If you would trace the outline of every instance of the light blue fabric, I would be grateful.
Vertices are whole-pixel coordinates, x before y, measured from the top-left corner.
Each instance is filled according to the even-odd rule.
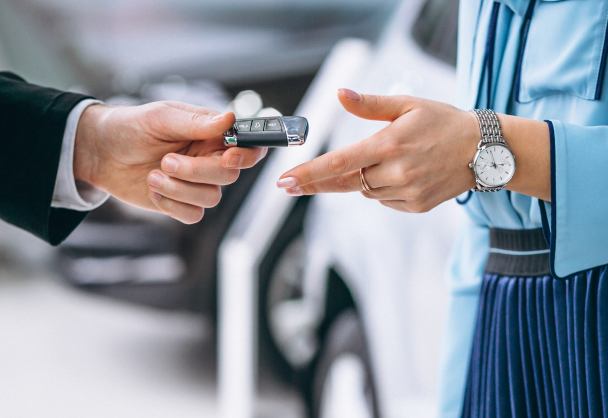
[[[466,109],[490,107],[496,111],[539,120],[550,120],[554,128],[554,146],[555,157],[552,167],[555,192],[552,203],[545,205],[552,230],[552,267],[557,277],[564,277],[580,271],[608,263],[608,94],[605,77],[600,74],[608,21],[608,2],[600,0],[537,0],[531,20],[521,66],[519,97],[515,100],[513,96],[523,23],[529,0],[502,0],[497,23],[491,98],[487,104],[487,81],[483,68],[486,50],[489,24],[493,0],[461,0],[459,22],[459,38],[458,53],[459,107]],[[443,355],[439,417],[460,417],[466,379],[468,358],[475,322],[470,313],[478,299],[470,296],[479,289],[490,240],[482,234],[490,227],[509,229],[529,229],[542,227],[538,199],[502,190],[497,193],[475,193],[465,207],[472,220],[465,225],[452,257],[447,276],[452,298]]]

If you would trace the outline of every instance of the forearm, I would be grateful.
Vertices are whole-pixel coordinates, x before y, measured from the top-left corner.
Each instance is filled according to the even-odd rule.
[[[516,161],[516,171],[511,181],[506,185],[506,189],[522,194],[535,197],[545,201],[551,201],[551,173],[549,129],[546,122],[539,121],[502,114],[498,115],[504,138],[514,154]]]

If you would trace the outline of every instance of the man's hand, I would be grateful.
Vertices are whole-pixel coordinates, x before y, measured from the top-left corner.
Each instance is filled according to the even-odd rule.
[[[222,134],[233,125],[235,118],[232,112],[221,114],[211,110],[178,102],[158,102],[136,107],[109,107],[101,105],[93,105],[86,109],[80,120],[77,131],[74,155],[74,174],[76,179],[85,181],[99,189],[107,192],[120,200],[143,209],[164,213],[184,223],[190,224],[200,221],[206,208],[217,205],[221,197],[220,186],[230,184],[236,181],[242,168],[250,168],[266,155],[267,149],[224,148]]]

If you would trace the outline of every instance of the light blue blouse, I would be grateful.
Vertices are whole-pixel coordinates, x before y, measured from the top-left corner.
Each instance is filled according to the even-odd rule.
[[[551,239],[551,266],[554,277],[564,278],[577,272],[608,263],[608,94],[604,77],[608,47],[608,0],[537,0],[531,9],[529,0],[501,0],[496,17],[495,42],[489,104],[488,99],[488,73],[485,68],[488,35],[494,7],[494,0],[460,0],[458,53],[459,107],[466,109],[491,107],[495,111],[549,122],[551,136],[552,184],[552,203],[544,202]],[[542,222],[538,199],[505,191],[495,193],[474,194],[465,207],[470,216],[464,224],[451,259],[447,275],[451,298],[443,355],[439,417],[460,417],[476,316],[479,288],[489,248],[489,227],[508,229],[524,229],[541,228]],[[527,34],[522,28],[531,12]]]

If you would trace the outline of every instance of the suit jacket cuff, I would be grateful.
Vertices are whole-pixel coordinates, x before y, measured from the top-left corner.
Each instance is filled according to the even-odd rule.
[[[0,217],[10,223],[30,232],[53,245],[57,245],[65,239],[85,217],[86,213],[51,206],[67,117],[73,108],[80,102],[91,97],[73,93],[68,93],[29,84],[14,74],[0,72],[0,139],[4,151],[0,155]]]

